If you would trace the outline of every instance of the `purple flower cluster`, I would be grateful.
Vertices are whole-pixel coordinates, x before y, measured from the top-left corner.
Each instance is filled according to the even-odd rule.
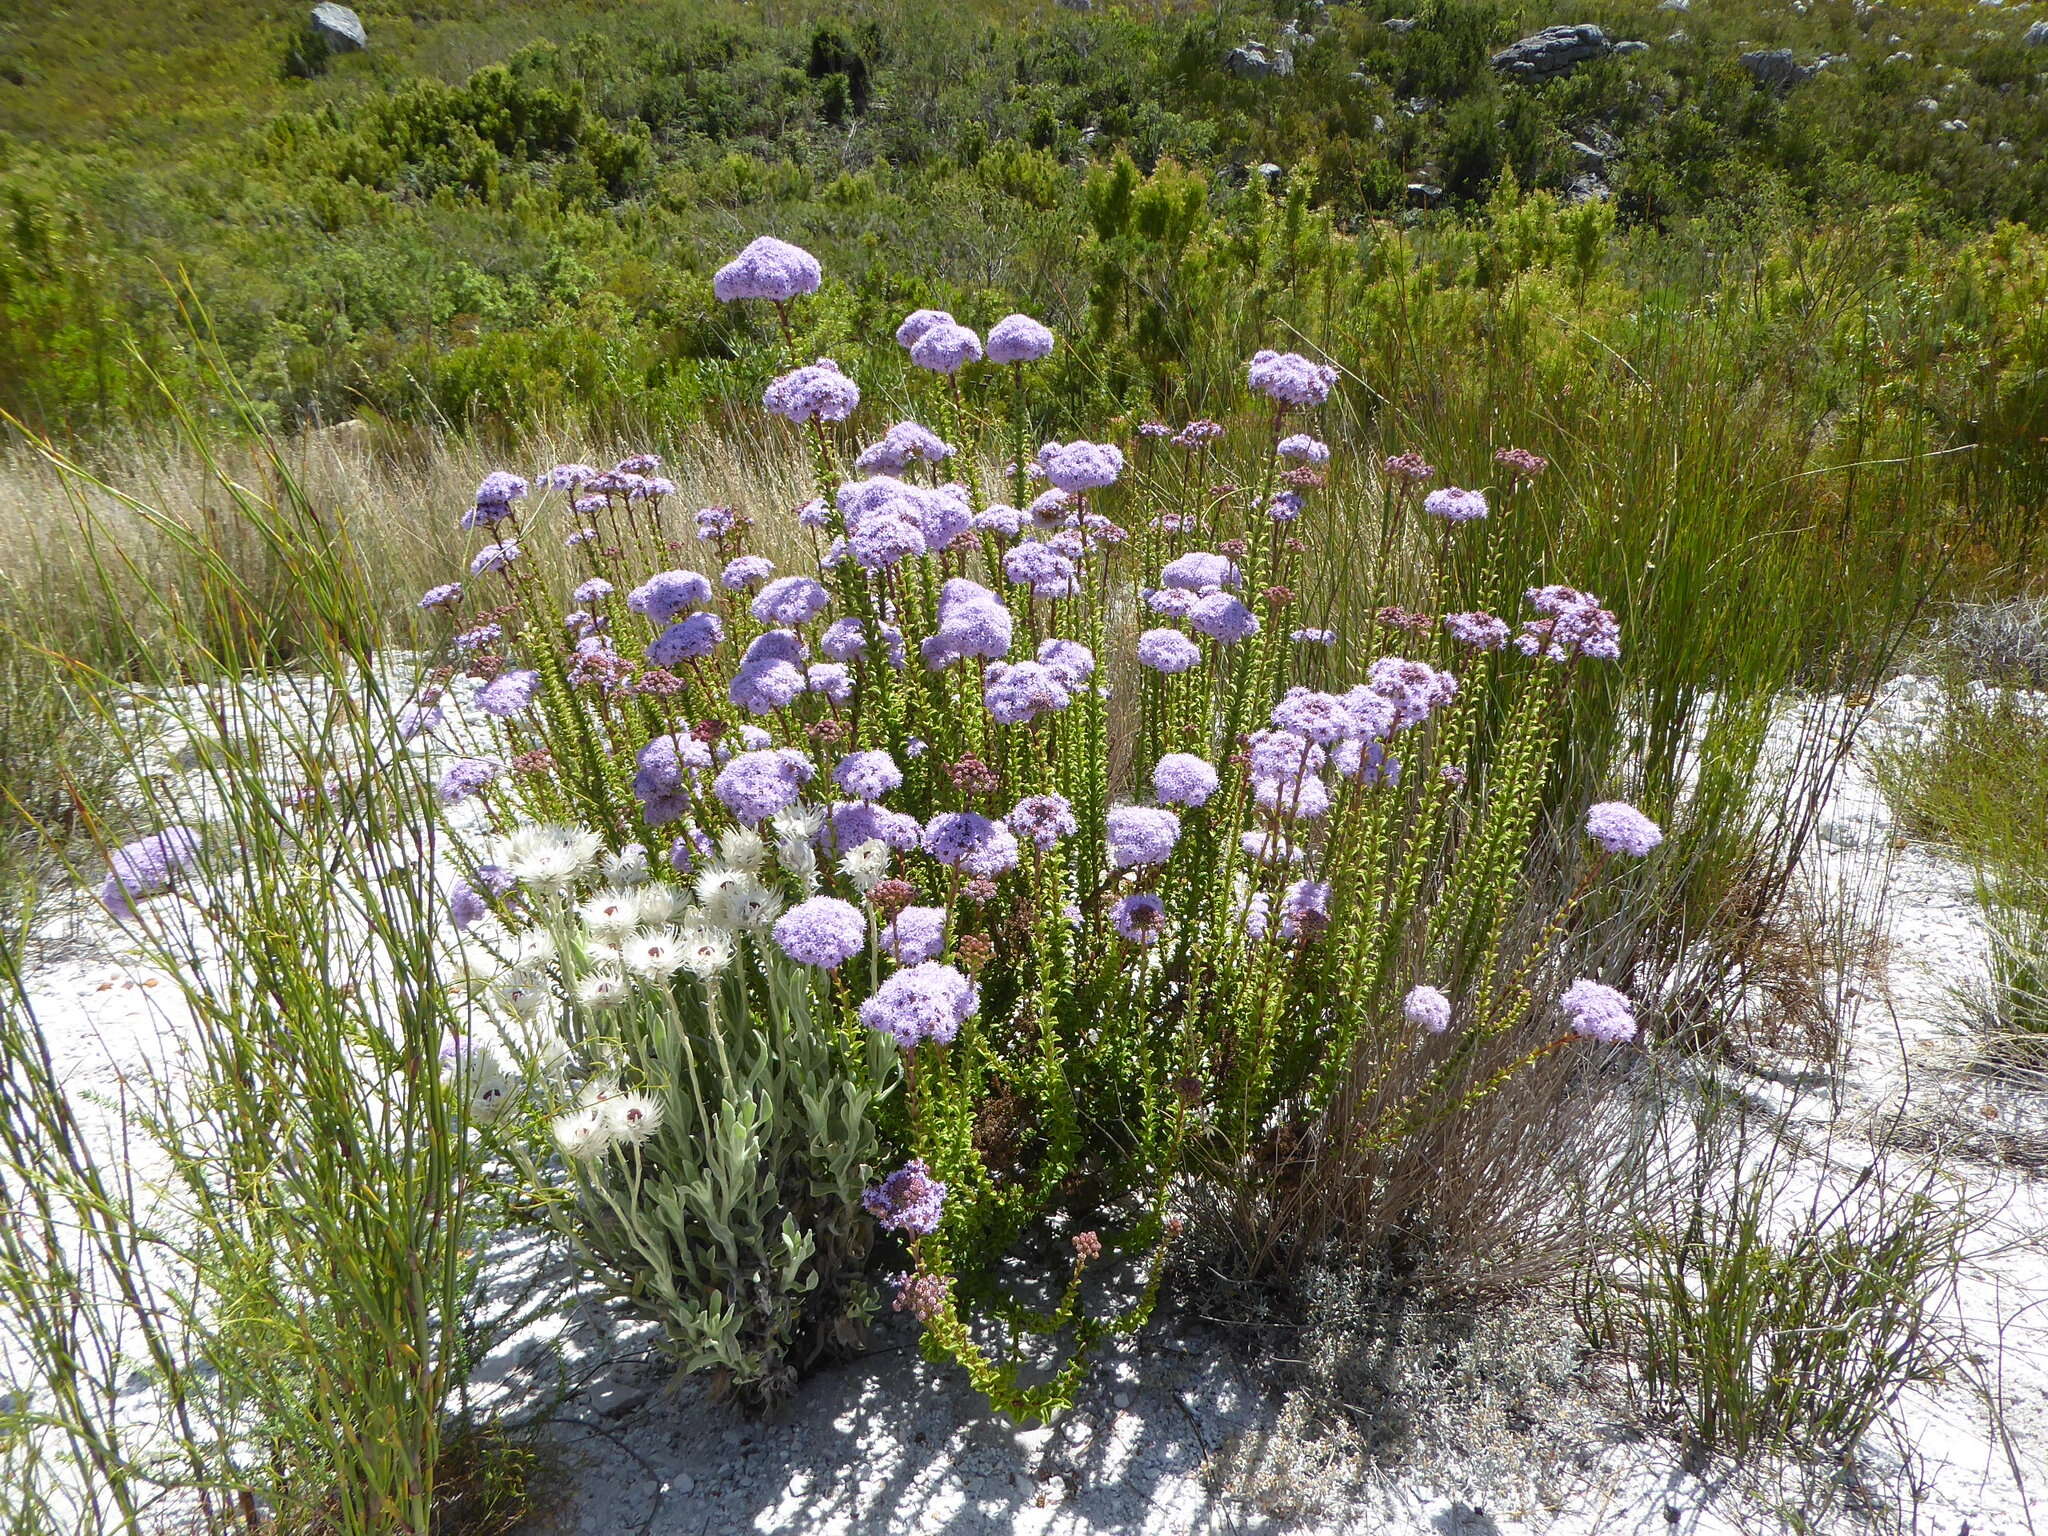
[[[715,274],[713,284],[715,297],[724,302],[752,299],[783,303],[818,290],[822,272],[817,259],[797,246],[766,236],[754,240],[733,260]]]
[[[1172,854],[1180,836],[1181,824],[1177,813],[1162,808],[1131,805],[1113,807],[1106,815],[1106,830],[1111,868],[1122,869],[1166,863]]]
[[[476,703],[483,712],[497,718],[511,718],[531,708],[540,683],[540,674],[533,670],[515,670],[502,673],[478,692]]]
[[[1127,940],[1143,945],[1153,944],[1164,930],[1165,910],[1163,901],[1154,893],[1140,892],[1126,896],[1116,903],[1111,914],[1113,925],[1118,933]]]
[[[1407,994],[1403,1003],[1403,1013],[1407,1021],[1432,1034],[1443,1034],[1449,1027],[1452,1016],[1452,1006],[1449,998],[1438,988],[1426,985],[1418,985]]]
[[[714,793],[737,820],[755,826],[796,802],[815,771],[807,756],[791,748],[770,748],[736,754],[719,772],[713,784]]]
[[[1559,997],[1559,1004],[1568,1017],[1572,1032],[1583,1037],[1610,1044],[1624,1044],[1634,1039],[1637,1029],[1633,1006],[1624,994],[1610,986],[1580,977]]]
[[[1072,694],[1063,678],[1051,668],[1034,661],[1013,664],[994,663],[987,670],[983,701],[993,719],[1001,725],[1025,724],[1066,707],[1072,700]]]
[[[626,600],[628,609],[647,618],[653,624],[666,625],[681,615],[710,605],[714,598],[713,588],[708,578],[697,572],[684,570],[673,570],[658,573],[630,592]]]
[[[1040,360],[1050,355],[1055,345],[1054,333],[1040,322],[1022,313],[1012,313],[997,321],[988,333],[987,354],[989,362],[1001,365],[1018,364]]]
[[[968,327],[945,320],[925,327],[909,345],[911,360],[918,367],[944,375],[954,375],[962,367],[983,357],[980,338]]]
[[[668,627],[647,646],[645,656],[653,666],[668,668],[704,659],[712,654],[725,637],[724,621],[716,613],[700,612],[691,614]]]
[[[813,621],[829,604],[831,598],[825,588],[812,577],[786,576],[771,580],[751,602],[749,612],[758,622],[781,627],[794,628]]]
[[[821,358],[814,364],[798,368],[777,378],[768,385],[763,396],[763,405],[770,412],[797,425],[816,420],[838,422],[846,420],[860,403],[860,391],[854,381],[843,374],[834,360]]]
[[[1144,632],[1138,639],[1136,653],[1140,664],[1153,670],[1169,675],[1188,671],[1201,663],[1201,652],[1196,643],[1179,631],[1166,628],[1155,628]]]
[[[931,1177],[929,1167],[920,1159],[913,1160],[864,1192],[863,1205],[884,1228],[914,1237],[927,1235],[937,1230],[947,1192],[946,1184]]]
[[[1483,492],[1455,487],[1443,487],[1429,493],[1424,499],[1423,508],[1425,512],[1449,522],[1459,523],[1484,519],[1489,514],[1489,505]]]
[[[951,966],[931,960],[896,971],[859,1008],[862,1024],[892,1038],[906,1050],[925,1042],[949,1044],[956,1039],[960,1028],[979,1008],[979,990],[965,974]]]
[[[1078,825],[1072,806],[1066,798],[1054,792],[1025,797],[1019,801],[1004,820],[1010,830],[1042,852],[1048,851],[1062,839],[1074,835]]]
[[[1664,841],[1664,836],[1657,824],[1634,807],[1624,802],[1615,801],[1596,804],[1590,807],[1584,820],[1588,836],[1606,852],[1637,858],[1645,857]]]
[[[896,423],[875,443],[867,448],[856,458],[854,467],[864,474],[900,475],[914,457],[934,464],[952,456],[955,451],[952,446],[918,423],[906,420]]]
[[[785,954],[798,964],[830,970],[865,950],[868,936],[867,921],[861,911],[843,900],[827,896],[814,896],[790,908],[773,924],[772,935]]]
[[[1510,632],[1507,622],[1483,610],[1445,615],[1442,621],[1444,630],[1460,643],[1482,651],[1498,650],[1506,644]]]
[[[1248,365],[1248,383],[1253,390],[1267,396],[1283,406],[1319,406],[1325,402],[1338,376],[1335,367],[1315,364],[1299,354],[1260,350]]]
[[[681,818],[689,808],[686,784],[694,782],[714,765],[710,747],[690,736],[666,735],[653,738],[636,754],[636,774],[632,784],[633,795],[641,802],[643,819],[651,826],[665,825]]]
[[[503,773],[503,765],[495,760],[484,758],[461,758],[449,766],[442,774],[437,784],[437,794],[442,804],[451,805],[468,800],[490,786]]]
[[[1449,704],[1458,693],[1458,680],[1452,673],[1435,669],[1422,662],[1387,656],[1375,662],[1368,672],[1370,690],[1393,705],[1395,713],[1392,729],[1398,730],[1422,723],[1435,711]]]
[[[1178,804],[1193,808],[1203,806],[1217,791],[1220,781],[1216,769],[1201,757],[1186,753],[1167,753],[1160,758],[1153,771],[1152,782],[1156,798],[1163,804]]]
[[[99,894],[103,905],[117,918],[127,919],[133,916],[133,902],[172,890],[178,875],[195,864],[200,852],[199,832],[188,826],[176,825],[121,846],[109,856],[109,870]]]
[[[419,599],[418,606],[424,610],[454,606],[462,602],[463,590],[461,583],[446,583],[429,588]]]
[[[1123,453],[1112,445],[1076,441],[1066,444],[1046,443],[1039,450],[1035,461],[1053,487],[1073,495],[1114,485],[1124,469]]]
[[[947,914],[942,907],[913,905],[903,909],[881,926],[877,946],[902,965],[912,966],[937,959],[944,949]]]
[[[1514,643],[1527,656],[1541,656],[1552,661],[1567,661],[1578,655],[1600,660],[1619,660],[1620,654],[1618,618],[1590,594],[1565,586],[1549,586],[1527,590],[1526,598],[1542,617],[1525,621]]]
[[[1013,636],[1013,619],[1003,601],[982,585],[965,578],[951,578],[942,586],[938,604],[936,632],[921,644],[920,655],[926,667],[936,671],[964,658],[999,659],[1007,655]]]
[[[859,800],[876,801],[903,784],[903,774],[887,751],[865,750],[847,754],[840,759],[833,771],[833,780],[841,790]]]
[[[993,877],[1017,866],[1020,851],[1016,836],[1005,824],[972,811],[939,812],[926,823],[921,838],[921,848],[938,862],[973,876]]]

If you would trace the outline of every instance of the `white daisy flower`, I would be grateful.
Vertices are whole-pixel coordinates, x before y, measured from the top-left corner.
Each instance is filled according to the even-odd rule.
[[[621,944],[621,956],[627,970],[637,977],[648,980],[662,980],[673,975],[683,965],[681,935],[669,926],[638,929]]]
[[[611,1141],[610,1131],[600,1107],[583,1107],[558,1117],[552,1122],[552,1132],[557,1145],[566,1156],[579,1159],[594,1159],[606,1151]]]
[[[648,921],[642,914],[639,890],[619,888],[607,888],[583,903],[579,909],[579,915],[586,929],[597,938],[615,940]]]
[[[767,849],[765,842],[757,832],[745,827],[738,827],[725,832],[719,840],[720,857],[723,863],[735,870],[752,872],[759,869],[766,859]]]
[[[671,886],[661,882],[650,881],[635,890],[639,926],[657,926],[671,921],[681,909],[683,904],[681,897]]]
[[[617,1005],[626,999],[630,990],[623,976],[614,970],[604,968],[591,970],[579,979],[576,986],[576,1000],[579,1006],[594,1011],[601,1011]]]
[[[647,1094],[614,1091],[603,1099],[598,1110],[611,1144],[619,1147],[642,1144],[652,1137],[661,1125],[665,1108],[661,1101]]]
[[[601,862],[601,876],[612,886],[627,886],[638,885],[650,879],[649,854],[644,844],[632,843],[613,854],[607,854]]]
[[[708,980],[721,974],[731,963],[736,948],[730,934],[713,928],[693,926],[682,933],[683,966],[702,979]]]
[[[809,804],[796,804],[777,812],[771,819],[770,826],[778,842],[801,841],[808,843],[817,836],[825,824],[827,813],[823,807]]]
[[[888,873],[892,852],[887,845],[878,839],[869,839],[848,850],[838,862],[839,871],[863,894]]]
[[[602,840],[596,832],[562,825],[542,824],[519,828],[499,842],[494,861],[525,886],[544,893],[561,894],[595,865],[603,852]]]
[[[533,1019],[554,1000],[554,994],[545,977],[535,971],[517,968],[500,973],[490,984],[491,999],[519,1019]]]

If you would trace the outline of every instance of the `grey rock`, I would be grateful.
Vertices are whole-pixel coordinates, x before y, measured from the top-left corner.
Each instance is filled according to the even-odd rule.
[[[2028,46],[2048,46],[2048,20],[2033,22],[2022,36],[2022,42]]]
[[[347,52],[367,49],[369,45],[366,30],[356,12],[346,6],[324,0],[312,7],[309,19],[310,30],[323,40],[330,52]]]
[[[1386,30],[1396,34],[1405,34],[1413,31],[1418,23],[1412,18],[1389,18],[1383,24]]]
[[[1791,48],[1753,51],[1742,54],[1739,61],[1757,85],[1767,88],[1783,90],[1805,83],[1813,77],[1819,66],[1800,65]]]
[[[1969,125],[1966,120],[1958,119],[1944,120],[1940,125],[1944,131],[1953,132],[1960,132],[1967,131]]]
[[[1269,181],[1282,176],[1283,170],[1279,165],[1271,162],[1261,163],[1257,169],[1259,176]]]
[[[1575,141],[1569,146],[1578,160],[1578,166],[1581,171],[1596,174],[1604,169],[1608,156],[1601,150],[1585,142]]]
[[[1669,46],[1681,46],[1690,41],[1689,34],[1683,30],[1676,30],[1669,34],[1666,40]]]
[[[1691,5],[1691,0],[1661,0],[1658,9],[1663,11],[1683,13],[1689,12]]]
[[[1940,110],[1940,103],[1932,98],[1923,98],[1915,103],[1917,109],[1926,112],[1932,113]]]
[[[1616,56],[1629,55],[1648,51],[1650,46],[1647,42],[1639,40],[1624,40],[1614,45],[1613,52]]]
[[[1581,172],[1569,181],[1566,188],[1567,202],[1574,204],[1609,201],[1612,196],[1612,189],[1604,179],[1588,172]]]
[[[1887,65],[1898,65],[1909,64],[1914,61],[1915,55],[1911,52],[1902,50],[1887,56],[1883,62]]]
[[[1273,73],[1272,65],[1262,46],[1253,44],[1231,50],[1224,59],[1224,69],[1239,78],[1254,79],[1265,78]]]
[[[1418,200],[1425,206],[1432,206],[1443,197],[1443,190],[1440,186],[1424,181],[1413,181],[1407,184],[1406,191],[1412,199]]]
[[[1056,0],[1060,8],[1083,13],[1093,12],[1094,7],[1093,0]]]
[[[1613,50],[1613,45],[1603,29],[1592,23],[1548,27],[1517,42],[1491,57],[1492,66],[1503,74],[1531,81],[1545,81],[1565,74],[1581,63],[1605,57]]]

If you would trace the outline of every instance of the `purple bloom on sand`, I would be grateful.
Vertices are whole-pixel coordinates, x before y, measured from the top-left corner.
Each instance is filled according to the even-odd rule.
[[[983,354],[979,337],[970,328],[952,323],[935,324],[924,331],[910,347],[911,360],[919,367],[942,374],[954,374],[965,364],[979,360]]]
[[[892,1037],[906,1049],[927,1041],[948,1045],[956,1038],[961,1025],[979,1009],[978,989],[968,977],[951,966],[936,962],[926,962],[897,971],[889,977],[859,1009],[862,1024]]]
[[[818,289],[822,273],[816,258],[801,248],[766,235],[753,241],[732,261],[715,273],[713,284],[715,297],[724,302],[751,299],[785,302]]]
[[[1165,863],[1177,844],[1181,828],[1179,817],[1171,811],[1155,807],[1127,805],[1112,808],[1105,819],[1111,868],[1119,869]]]
[[[1022,313],[1012,313],[997,321],[988,334],[987,354],[990,362],[998,364],[1017,364],[1044,359],[1055,349],[1055,334],[1040,322]]]
[[[1632,1004],[1621,992],[1607,985],[1580,977],[1559,998],[1560,1007],[1565,1011],[1575,1034],[1609,1044],[1623,1044],[1632,1040],[1637,1032]]]
[[[913,905],[905,908],[880,924],[878,946],[902,965],[915,965],[936,959],[944,950],[947,914],[943,908]]]
[[[1131,942],[1146,945],[1154,943],[1163,931],[1165,920],[1164,904],[1156,894],[1142,892],[1123,897],[1112,909],[1112,923],[1120,935]]]
[[[1326,399],[1339,374],[1334,367],[1316,364],[1297,354],[1260,350],[1249,363],[1247,377],[1249,386],[1284,406],[1320,406]]]
[[[1164,804],[1179,804],[1194,807],[1202,806],[1214,795],[1219,785],[1219,777],[1215,768],[1199,756],[1185,753],[1168,753],[1161,757],[1153,772],[1152,781],[1156,798]]]
[[[459,583],[446,583],[428,589],[420,598],[418,606],[425,610],[453,606],[460,603],[463,595],[463,586]]]
[[[442,804],[453,805],[471,798],[489,786],[502,773],[502,765],[493,759],[463,758],[450,765],[438,781],[437,792]]]
[[[1026,797],[1019,801],[1004,820],[1010,830],[1042,852],[1049,851],[1060,839],[1073,835],[1077,829],[1077,822],[1070,801],[1054,792]]]
[[[710,580],[700,573],[686,570],[673,570],[658,573],[630,592],[626,600],[627,608],[659,625],[667,624],[683,614],[710,605],[714,595]]]
[[[1403,1003],[1403,1013],[1407,1021],[1433,1034],[1442,1034],[1448,1029],[1452,1015],[1452,1006],[1448,997],[1439,989],[1426,985],[1418,985],[1407,994]]]
[[[451,888],[449,899],[449,912],[451,923],[457,932],[464,932],[485,916],[487,909],[485,901],[467,882],[459,881]]]
[[[912,1236],[928,1235],[938,1228],[947,1191],[945,1183],[931,1178],[929,1169],[921,1159],[913,1160],[864,1192],[863,1205],[884,1228]]]
[[[1429,493],[1423,502],[1424,512],[1451,522],[1467,522],[1487,518],[1489,507],[1483,492],[1455,487],[1443,487]]]
[[[860,403],[860,391],[854,381],[842,373],[833,360],[821,358],[814,364],[798,368],[777,378],[768,385],[763,396],[763,405],[770,412],[797,425],[816,419],[831,422],[844,421]]]
[[[1585,818],[1587,835],[1608,853],[1643,858],[1664,840],[1662,831],[1655,822],[1627,803],[1616,801],[1596,804],[1590,807]]]
[[[1186,672],[1201,662],[1201,651],[1195,642],[1177,630],[1158,628],[1146,631],[1140,636],[1137,645],[1137,658],[1141,665],[1166,674]]]
[[[831,969],[865,950],[868,941],[867,921],[859,909],[840,899],[816,895],[790,908],[774,923],[772,931],[775,941],[791,959],[802,965]]]
[[[503,672],[479,691],[475,702],[483,712],[498,718],[510,718],[531,707],[540,683],[540,674],[532,669]]]
[[[179,874],[196,862],[200,849],[199,832],[188,826],[178,825],[123,845],[109,856],[109,870],[100,892],[102,904],[117,918],[133,917],[133,902],[171,890]]]
[[[857,799],[868,801],[877,800],[903,784],[903,774],[887,751],[865,750],[850,753],[841,758],[833,771],[833,780],[843,791]]]

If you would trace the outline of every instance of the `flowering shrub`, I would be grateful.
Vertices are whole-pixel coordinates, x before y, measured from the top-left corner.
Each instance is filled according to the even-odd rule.
[[[560,1192],[597,1267],[666,1320],[679,1357],[765,1399],[860,1324],[869,1254],[904,1253],[895,1302],[1006,1411],[1042,1415],[1070,1395],[1091,1341],[1141,1322],[1155,1299],[1186,1180],[1242,1184],[1274,1145],[1344,1104],[1346,1136],[1370,1151],[1444,1125],[1552,1051],[1634,1038],[1633,1007],[1614,987],[1560,975],[1559,942],[1609,858],[1648,855],[1660,834],[1625,804],[1596,808],[1587,878],[1532,945],[1504,942],[1572,679],[1620,657],[1619,621],[1589,594],[1556,585],[1528,592],[1526,613],[1380,614],[1399,654],[1355,654],[1292,616],[1314,575],[1301,531],[1332,450],[1307,429],[1338,375],[1300,355],[1262,351],[1248,365],[1257,455],[1227,474],[1216,422],[1023,451],[1027,368],[1057,345],[1044,326],[1010,315],[983,341],[949,314],[919,310],[896,333],[928,383],[936,430],[905,420],[862,442],[857,383],[827,360],[791,359],[762,402],[810,442],[818,496],[794,515],[813,548],[812,570],[777,573],[728,507],[680,517],[654,457],[548,471],[538,497],[516,476],[490,476],[464,521],[485,536],[465,590],[438,586],[422,603],[451,616],[451,651],[410,718],[428,720],[460,676],[500,739],[446,770],[441,797],[527,820],[455,894],[454,918],[499,954],[483,996],[520,1024],[508,1044],[464,1042],[466,1067],[502,1101],[538,1095],[554,1137],[527,1165]],[[1434,472],[1411,455],[1388,464],[1388,514],[1441,521],[1441,559],[1495,570],[1486,542],[1514,495],[1421,486]],[[817,265],[789,246],[759,241],[718,276],[720,297],[785,306],[818,287]],[[986,482],[960,372],[1015,368],[1005,503]],[[1050,1308],[1025,1307],[998,1274],[1051,1248],[1061,1254]],[[1018,1340],[1061,1333],[1078,1347],[1040,1386],[1017,1385]],[[571,593],[552,590],[522,551],[555,538],[587,568]]]

